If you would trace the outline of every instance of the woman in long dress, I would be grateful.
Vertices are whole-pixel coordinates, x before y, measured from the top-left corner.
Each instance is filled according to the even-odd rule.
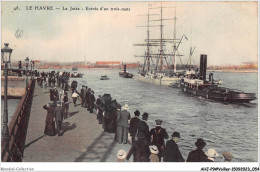
[[[47,135],[52,136],[56,135],[55,124],[54,119],[53,121],[54,117],[54,114],[53,116],[54,111],[54,107],[52,106],[48,103],[48,104],[43,106],[43,108],[47,110],[47,114],[45,122],[46,123],[45,126],[44,134]]]

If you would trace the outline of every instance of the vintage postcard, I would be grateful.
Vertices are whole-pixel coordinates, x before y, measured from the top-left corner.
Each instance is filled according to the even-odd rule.
[[[109,170],[122,171],[259,171],[258,86],[258,1],[94,1],[1,1],[1,163],[1,171],[105,171]]]

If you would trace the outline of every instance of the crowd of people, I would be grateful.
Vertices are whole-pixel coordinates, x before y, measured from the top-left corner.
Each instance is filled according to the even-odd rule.
[[[42,107],[47,110],[46,124],[45,127],[44,134],[51,136],[56,135],[56,131],[60,137],[63,135],[62,125],[62,121],[68,117],[69,113],[69,100],[68,93],[71,91],[74,106],[76,106],[77,99],[81,99],[81,107],[87,108],[90,113],[93,113],[95,108],[96,111],[98,123],[102,125],[104,131],[111,133],[115,133],[115,137],[114,140],[120,144],[127,144],[129,139],[130,141],[131,147],[129,151],[119,150],[117,154],[117,162],[123,162],[130,159],[133,154],[133,161],[136,162],[193,162],[214,162],[215,158],[219,156],[215,149],[209,148],[205,153],[202,149],[206,146],[206,142],[202,138],[198,138],[195,144],[197,148],[189,153],[186,161],[183,157],[178,145],[179,138],[181,137],[179,132],[175,131],[172,134],[170,139],[168,134],[165,128],[162,128],[163,121],[159,119],[155,120],[156,126],[150,130],[147,122],[149,115],[147,112],[143,112],[141,120],[139,110],[135,110],[133,119],[128,111],[129,107],[126,103],[123,107],[115,100],[113,100],[110,94],[99,95],[96,100],[93,90],[84,84],[80,91],[77,91],[77,82],[73,81],[69,87],[69,78],[70,74],[66,72],[50,72],[46,73],[42,72],[40,77],[37,80],[39,86],[47,85],[48,82],[50,97],[50,102]],[[230,162],[234,156],[229,152],[222,152],[226,162]],[[59,92],[56,87],[61,87]],[[169,139],[166,143],[165,145],[165,139]],[[128,138],[128,132],[131,138]]]

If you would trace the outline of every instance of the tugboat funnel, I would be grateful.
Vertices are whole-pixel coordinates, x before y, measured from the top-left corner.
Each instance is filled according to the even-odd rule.
[[[207,55],[205,54],[201,54],[200,59],[200,76],[203,80],[204,82],[206,80],[206,76],[207,64]]]
[[[126,73],[126,65],[124,65],[124,73]]]

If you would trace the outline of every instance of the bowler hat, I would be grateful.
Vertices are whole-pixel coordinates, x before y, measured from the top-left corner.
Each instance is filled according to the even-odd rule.
[[[203,149],[206,145],[206,144],[202,138],[198,138],[197,141],[196,143],[195,141],[195,144],[198,148]]]
[[[222,152],[223,157],[224,155],[225,160],[230,161],[232,160],[233,156],[231,152]]]
[[[157,125],[161,125],[163,121],[161,119],[157,119],[155,120],[156,124]]]
[[[139,110],[137,110],[134,112],[135,116],[140,116],[140,114]]]
[[[144,117],[148,117],[148,113],[144,112],[142,116]]]
[[[181,138],[180,135],[180,133],[178,132],[173,132],[172,137],[176,137]]]

